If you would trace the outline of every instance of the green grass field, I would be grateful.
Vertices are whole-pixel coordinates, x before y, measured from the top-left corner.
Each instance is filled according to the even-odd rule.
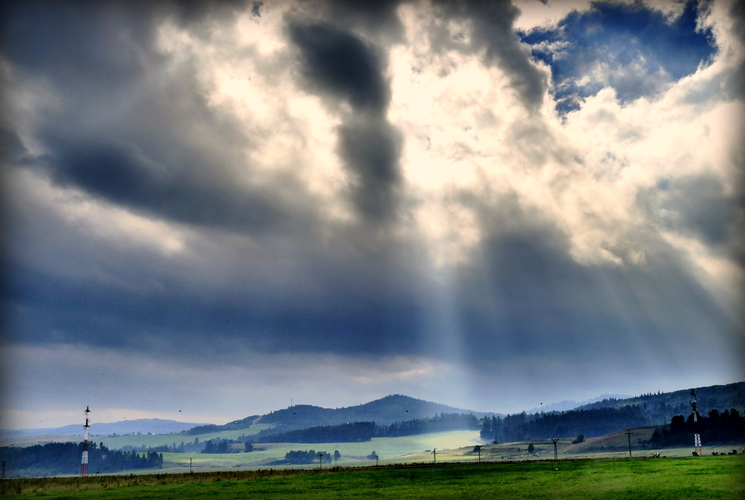
[[[183,472],[192,466],[194,471],[214,471],[229,468],[252,469],[265,467],[268,462],[284,459],[286,453],[292,450],[311,450],[333,452],[337,449],[342,456],[337,465],[348,466],[369,465],[375,463],[367,458],[374,450],[378,455],[380,465],[395,462],[428,461],[433,460],[432,450],[436,449],[443,460],[460,460],[480,442],[478,431],[450,431],[446,432],[388,438],[374,438],[370,441],[355,443],[297,443],[255,444],[255,451],[248,453],[219,454],[181,453],[164,453],[163,472]],[[469,460],[474,458],[468,454]]]
[[[111,476],[80,478],[14,479],[2,481],[3,494],[17,499],[122,499],[143,498],[164,500],[185,498],[252,499],[318,499],[329,500],[354,498],[427,499],[533,499],[537,498],[566,499],[645,499],[654,500],[700,498],[715,499],[745,499],[744,475],[745,455],[734,456],[581,460],[444,464],[419,464],[315,470],[274,470],[128,476]]]
[[[446,432],[391,438],[375,438],[368,442],[354,443],[294,443],[256,444],[256,451],[249,453],[218,454],[182,453],[164,453],[163,472],[170,473],[184,472],[191,469],[204,472],[231,469],[247,470],[265,468],[272,462],[279,460],[290,450],[311,450],[333,452],[339,450],[341,457],[336,466],[366,466],[375,463],[366,457],[374,450],[378,455],[380,465],[399,463],[425,463],[434,461],[433,450],[437,449],[437,460],[452,462],[477,462],[478,456],[473,447],[481,442],[478,431],[450,431]],[[553,443],[549,440],[537,440],[529,442],[523,442],[482,445],[481,457],[482,461],[512,461],[543,460],[553,457]],[[558,458],[628,458],[627,435],[621,433],[624,442],[617,442],[617,436],[611,434],[599,445],[601,438],[593,438],[589,444],[574,445],[571,438],[558,440]],[[633,443],[632,457],[649,457],[657,450],[667,457],[690,457],[690,447],[672,448],[662,450],[640,449],[639,443]],[[281,466],[272,465],[275,469],[309,467],[291,465]],[[734,447],[740,449],[742,445],[721,447],[719,451],[728,451]],[[533,454],[527,451],[530,444],[534,446]],[[705,448],[707,455],[716,448]]]

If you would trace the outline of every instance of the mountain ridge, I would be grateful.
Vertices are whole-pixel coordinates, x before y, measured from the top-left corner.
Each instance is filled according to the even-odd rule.
[[[399,394],[393,394],[363,404],[333,409],[309,405],[295,405],[281,410],[277,410],[261,416],[254,422],[259,423],[288,425],[293,427],[308,425],[331,425],[342,424],[357,421],[373,421],[378,424],[386,425],[397,422],[433,417],[443,413],[454,413],[473,414],[478,417],[502,415],[494,412],[478,412],[423,400]]]
[[[156,419],[141,419],[102,424],[92,424],[91,429],[93,435],[145,433],[163,434],[178,433],[185,434],[198,427],[209,427],[209,432],[247,428],[255,424],[268,424],[284,430],[308,427],[343,424],[358,421],[373,421],[381,426],[399,422],[433,417],[438,414],[449,413],[472,414],[480,418],[487,416],[501,417],[505,414],[493,412],[478,412],[427,401],[399,394],[393,394],[362,404],[339,408],[327,408],[311,405],[295,405],[262,415],[256,415],[232,421],[222,425],[193,423]],[[670,416],[681,413],[688,414],[690,406],[690,388],[675,391],[661,392],[619,399],[612,395],[599,396],[571,409],[578,410],[618,407],[637,404],[649,406],[661,406],[659,415],[653,415],[650,424],[668,423]],[[697,392],[699,410],[703,415],[711,409],[737,408],[742,411],[745,407],[745,381],[726,384],[694,388]],[[71,425],[59,428],[7,430],[0,428],[0,435],[2,439],[47,435],[82,435],[82,425]],[[552,403],[543,409],[545,413],[564,411],[552,409],[568,402]],[[539,413],[531,410],[524,413]]]
[[[163,434],[178,433],[203,424],[199,423],[193,423],[164,419],[154,418],[150,419],[141,419],[125,420],[107,423],[91,423],[89,432],[90,436],[118,434],[150,433],[155,434]],[[83,436],[83,424],[72,424],[61,427],[53,428],[19,429],[0,429],[0,439],[14,439],[26,437],[47,435],[68,436]]]
[[[635,404],[644,405],[664,405],[673,409],[677,413],[690,413],[691,395],[691,389],[696,390],[697,408],[699,413],[704,414],[713,409],[721,410],[735,408],[741,411],[745,409],[745,381],[723,384],[687,389],[683,389],[667,392],[650,393],[623,399],[610,398],[582,405],[574,409],[579,410],[606,408],[616,408]]]

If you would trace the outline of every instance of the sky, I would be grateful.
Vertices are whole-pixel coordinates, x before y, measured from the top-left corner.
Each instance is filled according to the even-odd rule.
[[[420,1],[344,2],[329,0],[66,2],[34,0],[2,6],[0,41],[2,180],[2,392],[0,428],[53,427],[77,423],[89,405],[93,423],[148,417],[217,424],[298,404],[343,408],[397,393],[475,411],[516,412],[563,400],[580,401],[610,393],[631,395],[745,381],[742,302],[745,273],[744,139],[745,1]]]

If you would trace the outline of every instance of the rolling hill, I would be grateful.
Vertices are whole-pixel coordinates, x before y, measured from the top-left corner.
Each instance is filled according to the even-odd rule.
[[[92,435],[131,434],[145,434],[172,435],[167,442],[182,441],[184,435],[193,436],[212,436],[225,433],[252,434],[261,430],[274,429],[278,432],[312,427],[336,425],[354,422],[372,421],[379,425],[388,425],[398,422],[429,418],[445,413],[472,414],[478,417],[505,417],[498,413],[476,412],[396,394],[363,404],[335,409],[309,405],[296,405],[262,415],[254,415],[221,425],[189,423],[156,419],[143,419],[103,424],[92,424],[91,431]],[[667,393],[645,394],[630,398],[609,397],[577,407],[574,411],[638,406],[644,425],[655,426],[669,423],[672,416],[690,414],[690,388]],[[696,388],[699,412],[704,416],[709,410],[735,408],[745,413],[745,381],[730,384]],[[0,435],[8,444],[17,439],[32,436],[54,435],[56,440],[61,436],[78,436],[83,433],[80,425],[73,425],[54,429],[0,430]],[[252,432],[243,432],[250,427]],[[555,412],[545,412],[547,416]],[[539,414],[531,418],[540,418]]]
[[[448,413],[463,414],[472,414],[478,417],[491,416],[501,416],[497,413],[476,412],[422,400],[402,395],[391,395],[360,405],[333,409],[310,405],[295,405],[260,416],[251,416],[222,425],[211,425],[199,426],[181,433],[189,435],[197,435],[201,433],[246,429],[257,424],[261,424],[278,432],[315,427],[338,425],[356,422],[374,422],[378,425],[389,425],[393,423],[429,418]],[[273,432],[267,429],[264,434]]]
[[[284,425],[292,427],[305,427],[342,424],[350,422],[367,421],[373,421],[377,424],[386,425],[403,421],[433,417],[445,413],[473,414],[478,417],[499,415],[495,413],[476,412],[469,410],[456,408],[441,404],[426,401],[402,395],[390,395],[383,398],[367,403],[355,406],[331,409],[307,405],[297,405],[261,416],[256,422],[267,424]]]

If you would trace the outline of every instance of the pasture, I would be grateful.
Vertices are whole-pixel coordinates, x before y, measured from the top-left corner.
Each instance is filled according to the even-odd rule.
[[[164,453],[163,472],[183,472],[192,466],[194,471],[212,471],[234,468],[248,469],[265,467],[269,463],[283,459],[286,453],[292,450],[308,450],[325,451],[332,454],[337,449],[342,457],[335,465],[354,466],[375,464],[366,457],[375,451],[379,457],[379,463],[384,464],[396,462],[424,461],[433,460],[432,450],[436,448],[444,460],[456,460],[480,442],[478,431],[450,431],[445,432],[388,438],[374,438],[370,441],[349,443],[263,443],[255,444],[255,451],[248,453],[217,454],[181,453]]]
[[[2,493],[13,499],[121,499],[142,498],[159,499],[202,498],[235,499],[240,498],[324,500],[370,497],[397,499],[533,499],[539,497],[558,499],[657,499],[699,498],[731,500],[745,498],[743,475],[745,460],[743,455],[728,456],[579,460],[509,462],[388,465],[377,467],[337,468],[294,470],[265,470],[183,474],[173,474],[4,480]]]
[[[248,453],[218,454],[183,453],[164,453],[163,473],[177,473],[191,470],[207,472],[231,469],[247,470],[264,468],[270,466],[276,469],[318,467],[318,461],[313,465],[275,465],[276,461],[281,460],[287,452],[292,450],[339,451],[342,458],[330,465],[347,466],[368,466],[376,462],[367,458],[373,450],[379,455],[379,465],[407,463],[425,463],[434,462],[435,458],[433,451],[437,451],[437,462],[478,462],[478,454],[473,447],[482,442],[477,431],[450,431],[446,432],[388,438],[374,438],[370,441],[358,443],[293,443],[255,444],[255,451]],[[553,458],[553,444],[551,440],[536,440],[523,442],[482,445],[481,461],[519,461],[542,460]],[[622,433],[624,442],[617,443],[617,437],[613,434],[603,438],[591,438],[589,448],[586,444],[574,445],[571,438],[559,440],[557,449],[559,458],[628,458],[626,435]],[[690,457],[690,447],[672,448],[662,450],[640,449],[639,443],[632,443],[632,457],[651,457],[653,452],[660,451],[664,457]],[[533,454],[527,451],[531,443],[534,447]],[[716,448],[704,448],[707,455]],[[719,451],[728,451],[731,447],[720,447]],[[327,468],[330,464],[324,463],[322,467]]]

